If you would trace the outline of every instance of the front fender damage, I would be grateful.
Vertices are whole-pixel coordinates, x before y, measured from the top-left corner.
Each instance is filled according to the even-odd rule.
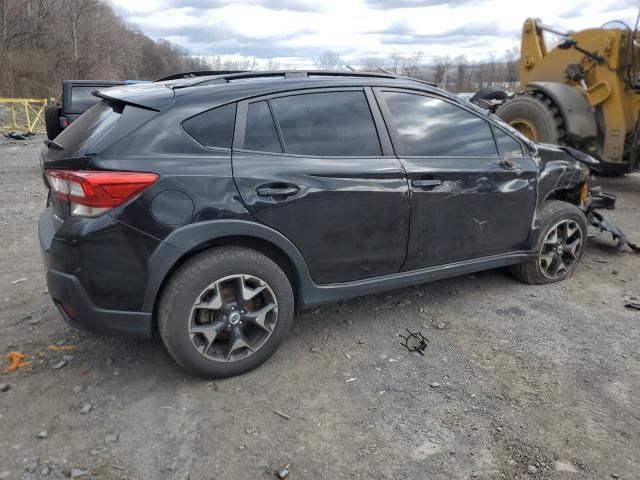
[[[624,233],[612,222],[606,219],[599,210],[611,210],[615,208],[617,196],[603,192],[601,187],[593,185],[591,173],[599,170],[600,162],[591,156],[574,148],[563,146],[536,144],[536,152],[541,169],[538,185],[538,202],[541,203],[551,198],[557,198],[574,203],[582,209],[590,225],[600,230],[610,232],[619,251],[624,251],[626,245],[633,251],[640,254],[640,246],[629,241]]]

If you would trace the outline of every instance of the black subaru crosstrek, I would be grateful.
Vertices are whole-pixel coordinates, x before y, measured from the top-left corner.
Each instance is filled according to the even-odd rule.
[[[564,280],[573,272],[584,251],[588,226],[582,209],[587,201],[590,157],[568,148],[533,144],[492,115],[426,82],[391,75],[324,72],[262,72],[205,76],[108,89],[96,93],[102,99],[42,150],[42,168],[51,195],[39,222],[39,236],[46,263],[49,293],[66,322],[92,332],[149,336],[158,330],[170,354],[185,370],[209,377],[225,377],[249,371],[271,356],[287,334],[295,314],[324,303],[496,267],[509,267],[516,278],[533,285]]]

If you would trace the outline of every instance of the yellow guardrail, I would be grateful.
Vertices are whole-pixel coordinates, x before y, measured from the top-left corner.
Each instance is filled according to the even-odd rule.
[[[11,111],[11,118],[9,123],[6,119],[4,121],[0,120],[0,130],[8,130],[37,132],[44,132],[46,129],[44,117],[44,111],[48,103],[48,99],[16,98],[6,98],[0,97],[0,106],[4,106]],[[0,119],[2,118],[1,111],[0,113]]]

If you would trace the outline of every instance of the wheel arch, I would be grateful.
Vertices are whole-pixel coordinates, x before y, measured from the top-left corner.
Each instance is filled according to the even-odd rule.
[[[593,108],[589,103],[587,99],[578,88],[559,82],[534,82],[526,84],[525,92],[540,92],[552,102],[558,109],[563,119],[567,137],[571,142],[586,142],[597,138],[598,131],[595,113]]]
[[[192,256],[205,250],[223,246],[241,246],[259,251],[277,263],[290,280],[294,294],[296,312],[301,310],[302,304],[301,289],[314,284],[310,276],[305,260],[294,244],[277,231],[262,225],[240,220],[216,220],[186,226],[175,231],[166,238],[153,253],[148,262],[149,278],[143,302],[143,310],[155,313],[156,308],[164,287],[174,272]]]

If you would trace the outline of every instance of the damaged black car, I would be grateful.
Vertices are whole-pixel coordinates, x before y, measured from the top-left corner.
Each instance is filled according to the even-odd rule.
[[[198,76],[98,91],[99,102],[48,144],[42,153],[43,174],[51,195],[39,222],[39,237],[45,260],[49,292],[63,318],[72,325],[98,333],[150,336],[157,330],[172,357],[189,372],[208,377],[227,377],[253,369],[271,356],[288,333],[295,314],[321,304],[486,269],[508,267],[516,279],[533,285],[562,281],[573,273],[585,250],[589,223],[611,230],[595,208],[614,208],[615,198],[590,186],[590,157],[572,149],[548,145],[536,145],[492,115],[427,82],[384,74],[320,72],[258,72]]]

